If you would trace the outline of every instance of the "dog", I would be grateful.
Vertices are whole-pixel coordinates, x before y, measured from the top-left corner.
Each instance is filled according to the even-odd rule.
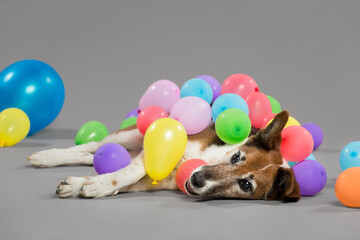
[[[34,167],[53,167],[63,165],[93,165],[93,155],[98,148],[107,143],[116,143],[121,145],[129,151],[133,159],[129,165],[115,172],[96,176],[74,177],[68,177],[60,182],[55,193],[61,198],[75,197],[96,198],[110,196],[125,192],[151,191],[156,190],[179,190],[176,184],[175,177],[178,167],[184,162],[190,159],[198,158],[210,163],[194,170],[185,185],[188,195],[202,199],[245,199],[278,200],[289,202],[294,202],[300,200],[300,190],[295,178],[294,173],[281,155],[280,148],[282,139],[281,134],[290,115],[287,111],[281,111],[266,128],[253,130],[249,137],[239,144],[233,145],[226,144],[218,138],[213,124],[198,134],[188,136],[187,148],[177,166],[166,179],[159,181],[158,185],[151,184],[152,180],[146,174],[144,163],[143,142],[143,136],[134,125],[110,134],[103,140],[99,142],[92,142],[64,149],[56,149],[44,150],[27,157]]]

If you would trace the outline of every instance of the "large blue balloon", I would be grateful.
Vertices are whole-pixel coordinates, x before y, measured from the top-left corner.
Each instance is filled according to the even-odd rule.
[[[29,136],[41,130],[50,124],[58,115],[63,105],[65,96],[65,91],[63,83],[59,75],[52,67],[45,63],[37,60],[23,60],[14,63],[3,70],[0,74],[0,111],[10,107],[15,107],[23,110],[28,116],[30,120],[30,127]]]

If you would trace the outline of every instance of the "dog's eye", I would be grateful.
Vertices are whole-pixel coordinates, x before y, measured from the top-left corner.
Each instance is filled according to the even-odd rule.
[[[249,181],[245,179],[241,179],[240,181],[239,179],[239,185],[242,190],[246,192],[252,191],[252,185]]]
[[[243,160],[241,161],[245,160],[245,156],[241,157],[241,153],[239,152],[235,153],[231,158],[231,163],[234,164],[235,164],[241,160]]]

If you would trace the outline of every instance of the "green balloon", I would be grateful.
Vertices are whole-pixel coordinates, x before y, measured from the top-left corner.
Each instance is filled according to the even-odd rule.
[[[120,130],[128,127],[133,125],[137,123],[137,117],[130,117],[128,118],[127,118],[122,122],[120,126]]]
[[[271,105],[272,111],[272,113],[276,113],[274,114],[280,113],[282,109],[281,110],[281,106],[279,102],[274,98],[268,95],[267,96],[268,100],[269,99]]]
[[[243,111],[239,109],[231,108],[222,112],[218,117],[215,124],[215,129],[218,136],[223,142],[230,144],[236,144],[241,142],[246,139],[249,135],[251,131],[251,122],[249,116]]]
[[[104,139],[109,133],[105,125],[100,122],[96,121],[89,121],[80,127],[75,138],[75,141],[76,145],[84,144],[89,142],[96,141],[100,141]]]

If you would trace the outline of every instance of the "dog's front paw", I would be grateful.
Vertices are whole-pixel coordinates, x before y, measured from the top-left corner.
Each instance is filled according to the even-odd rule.
[[[77,197],[80,196],[80,193],[84,185],[84,184],[87,180],[86,178],[82,177],[69,177],[62,181],[60,182],[56,190],[56,194],[61,198]]]
[[[50,150],[45,150],[31,154],[30,156],[27,156],[27,158],[33,166],[38,167],[52,167],[57,165],[57,162],[52,160],[53,156],[59,153],[59,149],[48,149]]]
[[[85,182],[83,187],[81,191],[80,196],[86,198],[97,198],[115,195],[119,192],[118,191],[119,187],[117,185],[117,181],[108,179],[106,179],[106,177],[101,176],[97,176]]]

